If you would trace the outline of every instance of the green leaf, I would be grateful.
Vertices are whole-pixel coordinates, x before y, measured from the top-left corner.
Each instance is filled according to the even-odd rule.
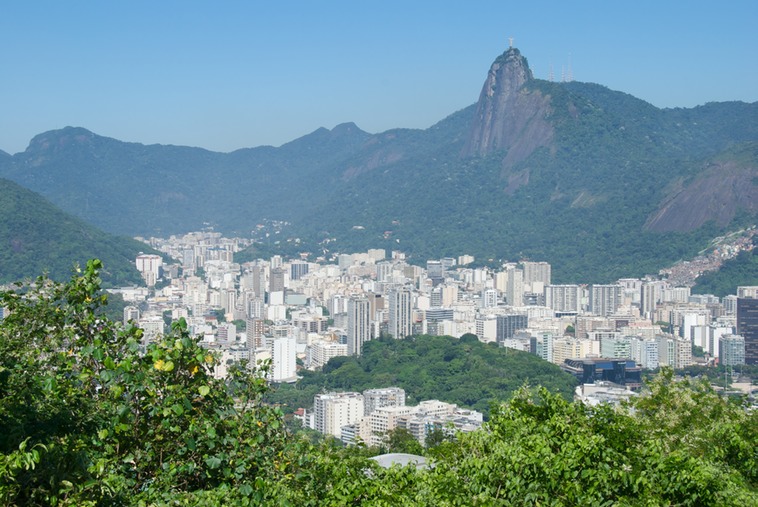
[[[215,456],[211,456],[213,457],[206,458],[205,462],[209,468],[214,469],[215,469],[221,466],[222,460]]]
[[[208,395],[210,391],[210,387],[206,385],[203,385],[198,388],[198,390],[199,394],[204,397]]]

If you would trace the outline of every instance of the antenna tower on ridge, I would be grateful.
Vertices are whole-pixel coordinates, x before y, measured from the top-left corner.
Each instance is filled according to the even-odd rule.
[[[548,79],[551,83],[552,82],[554,81],[554,77],[553,66],[551,62],[549,69]]]
[[[572,70],[571,63],[571,53],[569,53],[568,58],[568,67],[567,82],[572,82],[573,80]]]

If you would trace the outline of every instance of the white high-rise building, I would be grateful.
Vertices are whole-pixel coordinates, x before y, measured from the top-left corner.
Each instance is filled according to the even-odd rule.
[[[364,400],[364,414],[369,415],[380,407],[397,406],[404,406],[406,398],[404,389],[397,387],[389,387],[387,388],[373,389],[367,390],[363,392]]]
[[[398,420],[400,417],[409,416],[415,411],[416,407],[410,407],[403,405],[399,406],[386,406],[378,408],[368,415],[370,427],[370,438],[367,443],[371,446],[379,446],[386,442],[388,437],[388,433],[396,429],[398,425]]]
[[[136,267],[145,281],[148,287],[154,286],[160,275],[160,269],[162,265],[162,256],[151,254],[141,254],[136,257]]]
[[[721,337],[728,335],[733,334],[735,329],[734,326],[731,326],[724,323],[714,322],[709,325],[708,332],[707,346],[704,351],[714,357],[720,357],[720,351]]]
[[[581,358],[600,355],[600,343],[589,339],[585,339],[566,337],[553,339],[553,363],[559,365],[563,364],[566,359]]]
[[[710,323],[710,315],[705,309],[698,312],[689,312],[680,314],[680,335],[685,339],[692,342],[696,333],[700,339],[694,343],[695,345],[702,346],[704,345],[702,335],[704,335],[706,326]]]
[[[331,358],[348,355],[347,349],[347,345],[334,342],[330,342],[319,340],[308,346],[308,360],[307,364],[309,369],[315,369],[323,367]]]
[[[544,287],[545,299],[545,306],[552,308],[555,312],[562,313],[575,313],[579,311],[581,302],[580,287],[577,285],[548,285]]]
[[[393,266],[391,262],[386,261],[382,261],[375,264],[376,274],[376,280],[379,282],[385,282],[391,280],[393,270]]]
[[[347,306],[348,323],[347,336],[347,351],[348,355],[361,355],[363,344],[371,339],[370,301],[366,298],[349,298]]]
[[[664,282],[658,281],[651,281],[649,282],[644,282],[641,287],[640,300],[640,312],[643,317],[649,320],[653,319],[658,302],[661,300],[664,286]]]
[[[263,347],[263,340],[265,323],[263,319],[256,318],[246,319],[246,344],[249,349],[255,349]]]
[[[736,293],[737,298],[747,298],[758,299],[758,286],[738,286],[737,289],[737,295]]]
[[[632,358],[631,342],[631,338],[626,336],[621,336],[620,333],[608,333],[603,335],[600,341],[600,356],[607,358]]]
[[[271,342],[271,355],[272,361],[270,377],[273,382],[293,382],[297,379],[296,370],[296,338],[291,336],[274,338]]]
[[[672,335],[659,335],[655,338],[658,344],[659,366],[670,366],[674,368],[683,368],[692,364],[692,344],[688,341]]]
[[[654,338],[633,337],[631,340],[631,358],[644,369],[655,369],[659,367],[659,342]]]
[[[234,323],[225,322],[218,325],[217,330],[217,337],[218,341],[227,342],[235,342],[236,338],[237,331],[236,326]]]
[[[721,299],[723,304],[726,315],[730,315],[732,316],[736,315],[737,301],[737,295],[728,295]]]
[[[388,325],[388,333],[397,339],[405,338],[412,334],[412,294],[410,290],[406,289],[399,289],[390,292],[388,295],[389,318]]]
[[[500,271],[493,274],[493,287],[502,293],[506,293],[507,287],[508,274],[504,271]]]
[[[265,315],[265,305],[262,297],[254,297],[249,299],[248,300],[246,306],[246,314],[248,318],[264,319]]]
[[[514,267],[510,267],[507,269],[506,298],[507,304],[511,306],[523,306],[524,282],[523,277],[524,273],[523,271]]]
[[[554,362],[554,338],[552,333],[548,332],[539,332],[534,336],[536,339],[536,355],[549,362]]]
[[[484,289],[481,294],[481,302],[480,307],[484,309],[487,308],[493,308],[497,307],[498,299],[498,294],[496,289]]]
[[[158,336],[163,334],[164,328],[164,321],[161,315],[153,313],[142,315],[139,321],[139,326],[143,331],[143,336],[142,340],[146,344],[150,342],[155,341]]]
[[[495,315],[481,315],[476,317],[475,324],[476,334],[479,340],[483,342],[496,342],[497,338],[497,319]]]
[[[535,292],[533,287],[535,283],[541,283],[543,287],[551,284],[551,265],[546,262],[537,262],[525,261],[520,264],[522,264],[523,272],[523,281],[528,290],[528,291]]]
[[[621,304],[622,287],[619,285],[592,285],[590,288],[590,310],[594,315],[605,316],[613,315]]]
[[[332,435],[337,438],[341,438],[341,430],[343,426],[357,422],[364,416],[364,400],[362,394],[355,392],[336,393],[335,392],[316,395],[314,399],[314,429],[324,434]]]
[[[727,366],[744,365],[745,363],[745,341],[744,337],[737,335],[730,334],[721,337],[720,340],[720,357],[719,355],[720,364]]]
[[[687,303],[691,294],[691,289],[688,287],[676,287],[672,288],[664,288],[662,292],[662,302],[681,303]]]

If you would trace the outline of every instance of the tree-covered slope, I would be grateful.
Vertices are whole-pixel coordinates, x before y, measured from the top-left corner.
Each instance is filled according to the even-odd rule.
[[[755,207],[751,197],[758,189],[748,170],[740,169],[733,179],[746,184],[731,186],[742,193],[708,191],[712,202],[725,202],[726,207],[699,206],[699,201],[678,200],[683,205],[665,209],[655,228],[647,225],[681,187],[693,194],[697,188],[687,185],[705,171],[720,176],[712,162],[692,155],[723,156],[719,167],[731,167],[729,146],[745,138],[756,137],[756,105],[726,105],[733,115],[717,116],[718,122],[701,128],[709,133],[709,144],[704,146],[686,130],[707,122],[716,105],[691,114],[685,129],[680,111],[659,110],[636,98],[595,85],[575,83],[550,83],[536,80],[527,84],[551,99],[550,122],[555,129],[551,146],[537,148],[527,158],[510,165],[507,151],[496,151],[481,157],[450,157],[464,146],[460,139],[422,154],[393,162],[335,190],[329,202],[339,201],[340,206],[323,206],[304,220],[298,235],[317,230],[316,219],[327,228],[322,237],[337,238],[329,246],[339,251],[350,251],[370,243],[404,250],[417,259],[470,253],[481,259],[543,259],[553,263],[556,281],[606,282],[621,277],[656,272],[662,266],[698,252],[723,226],[755,218]],[[742,125],[746,126],[739,136],[731,136]],[[751,158],[752,168],[758,167],[755,156]]]
[[[349,123],[317,131],[282,146],[245,149],[226,154],[193,148],[125,143],[73,127],[38,135],[25,152],[0,158],[0,174],[44,195],[61,208],[113,233],[148,236],[181,233],[211,225],[222,232],[246,235],[266,218],[291,222],[281,239],[299,238],[299,250],[345,252],[379,247],[404,250],[416,259],[470,253],[482,260],[531,258],[552,262],[556,281],[607,282],[622,276],[644,275],[700,250],[722,229],[755,222],[758,185],[750,174],[758,165],[752,145],[758,140],[758,103],[712,103],[689,109],[659,109],[633,96],[592,83],[557,83],[533,79],[525,60],[513,47],[495,61],[478,102],[424,130],[396,129],[372,135]],[[748,166],[739,161],[749,153]]]
[[[187,147],[128,143],[100,136],[81,128],[70,127],[41,134],[34,138],[25,152],[14,155],[11,164],[0,164],[0,174],[44,196],[62,209],[112,233],[145,236],[188,232],[210,224],[225,231],[246,234],[263,218],[291,219],[297,212],[303,195],[313,191],[312,198],[318,198],[325,182],[313,174],[336,158],[341,158],[368,135],[353,125],[347,123],[332,130],[321,129],[279,148],[261,147],[236,151],[228,154]]]
[[[540,385],[570,400],[576,383],[572,376],[561,371],[559,367],[530,354],[479,342],[474,335],[465,335],[460,339],[444,336],[430,336],[422,335],[403,340],[385,339],[373,340],[365,344],[362,355],[358,357],[340,357],[331,359],[320,372],[304,371],[295,386],[281,385],[272,392],[270,401],[287,405],[288,410],[312,406],[313,396],[322,390],[362,391],[368,389],[395,386],[403,388],[406,392],[407,403],[412,405],[424,400],[437,399],[487,413],[492,402],[509,399],[514,391],[526,384],[533,386]]]
[[[64,280],[69,277],[75,264],[84,265],[88,259],[99,257],[105,262],[104,278],[108,284],[122,284],[141,283],[141,278],[134,265],[134,260],[139,252],[149,250],[148,246],[131,239],[117,237],[103,232],[79,219],[63,212],[38,195],[8,180],[0,179],[0,214],[3,218],[0,222],[0,281],[9,282],[35,277],[44,272],[54,279]]]

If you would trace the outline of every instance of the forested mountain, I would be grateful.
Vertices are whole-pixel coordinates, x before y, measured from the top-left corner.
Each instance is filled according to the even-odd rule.
[[[72,127],[35,136],[25,152],[0,159],[0,174],[44,195],[63,209],[114,233],[149,235],[180,233],[210,225],[223,232],[246,235],[265,218],[291,222],[281,239],[298,237],[300,250],[342,252],[373,247],[400,248],[416,259],[471,253],[481,260],[532,258],[552,262],[555,280],[596,282],[657,271],[662,266],[698,251],[723,228],[756,222],[758,192],[758,103],[712,103],[689,109],[659,109],[632,96],[593,83],[556,83],[535,79],[519,50],[511,48],[494,60],[477,102],[424,130],[399,129],[371,135],[351,123],[317,131],[279,147],[260,147],[223,154],[195,148],[125,143]]]
[[[289,411],[312,406],[314,396],[324,390],[361,391],[374,388],[396,386],[405,389],[408,405],[414,405],[424,400],[436,399],[487,413],[492,403],[509,399],[513,392],[527,384],[533,387],[540,385],[568,399],[572,399],[576,382],[572,376],[561,371],[558,367],[531,354],[482,343],[473,335],[465,335],[460,339],[444,336],[429,336],[423,335],[401,340],[389,339],[371,340],[365,344],[360,357],[339,357],[331,359],[320,372],[303,371],[296,385],[282,385],[273,390],[269,398],[271,402],[282,405]]]
[[[121,238],[103,232],[81,220],[61,211],[40,196],[8,180],[0,179],[0,282],[11,282],[35,277],[46,272],[52,279],[63,280],[70,278],[74,264],[84,265],[91,258],[99,257],[105,261],[104,280],[112,284],[142,283],[141,278],[134,265],[134,260],[140,251],[150,250],[148,246],[128,238]]]

